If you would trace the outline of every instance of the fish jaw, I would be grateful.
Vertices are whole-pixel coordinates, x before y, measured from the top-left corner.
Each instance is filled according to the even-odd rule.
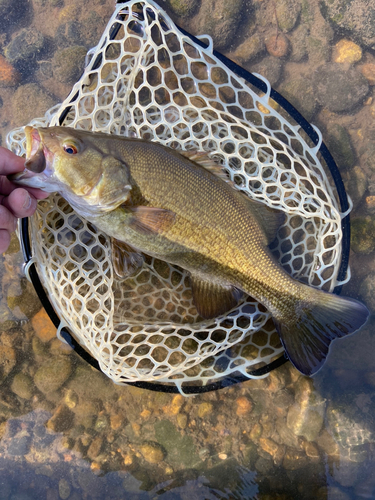
[[[53,170],[53,161],[54,155],[42,142],[41,137],[37,129],[29,126],[25,127],[26,143],[26,153],[25,170],[8,176],[11,181],[19,185],[29,187],[38,188],[50,193],[58,191],[60,187],[58,182],[54,179]]]

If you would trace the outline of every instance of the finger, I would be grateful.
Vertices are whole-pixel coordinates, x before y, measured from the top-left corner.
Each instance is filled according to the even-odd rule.
[[[25,159],[16,155],[12,152],[4,147],[0,147],[0,174],[5,175],[18,172],[23,171],[25,167],[24,165]]]
[[[10,244],[11,237],[10,232],[4,229],[0,229],[0,254],[4,253],[8,248]]]
[[[14,216],[5,206],[1,205],[0,206],[0,230],[3,229],[8,230],[6,231],[13,232],[16,228],[17,224],[17,220]]]
[[[3,195],[8,195],[13,191],[18,188],[18,186],[5,177],[0,175],[0,193],[5,194]],[[30,188],[26,187],[23,189],[25,189],[30,193],[37,199],[43,199],[49,196],[49,193],[47,193],[39,189],[35,188]]]
[[[27,217],[31,216],[35,211],[37,203],[36,199],[25,189],[19,188],[11,192],[9,196],[3,198],[1,204],[11,212],[14,216],[18,218]]]

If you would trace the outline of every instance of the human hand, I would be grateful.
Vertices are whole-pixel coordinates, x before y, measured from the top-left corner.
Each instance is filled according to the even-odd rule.
[[[44,199],[50,194],[34,188],[19,188],[6,178],[7,175],[25,170],[24,169],[25,159],[17,156],[6,148],[0,147],[0,254],[6,251],[10,243],[11,233],[16,229],[17,223],[17,218],[29,217],[35,212],[37,204],[37,199]]]

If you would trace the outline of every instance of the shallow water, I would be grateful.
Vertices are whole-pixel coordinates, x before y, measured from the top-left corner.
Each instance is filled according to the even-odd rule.
[[[373,354],[372,319],[360,332],[333,345],[329,359],[313,380],[303,377],[288,364],[272,372],[267,379],[253,380],[222,390],[189,398],[116,385],[93,369],[59,341],[31,285],[21,275],[22,258],[15,238],[8,253],[1,257],[0,326],[0,499],[123,499],[248,499],[252,498],[351,499],[375,497],[374,456],[375,372]],[[373,92],[375,60],[368,34],[330,30],[315,2],[280,2],[276,11],[273,1],[244,2],[230,21],[226,12],[221,13],[222,3],[217,1],[214,15],[196,11],[184,17],[171,16],[179,25],[197,35],[212,30],[215,47],[249,70],[261,73],[322,131],[336,159],[354,203],[353,246],[351,257],[352,278],[342,293],[365,301],[371,310],[375,306],[372,291],[375,277],[372,174],[375,164],[371,162],[375,134]],[[25,4],[24,16],[4,20],[0,40],[2,50],[20,74],[7,74],[6,86],[1,87],[0,129],[4,145],[6,132],[42,114],[52,105],[63,100],[80,74],[74,71],[85,50],[96,43],[114,8],[113,2],[93,1],[91,11],[83,0],[68,2],[35,0]],[[322,64],[338,73],[345,70],[353,82],[363,71],[368,77],[351,88],[335,87],[335,72],[322,93],[316,75],[323,75]],[[284,57],[270,57],[261,42],[276,34],[282,40],[284,30],[292,48]],[[27,55],[17,56],[8,48],[23,28],[32,28],[26,38],[31,48]],[[354,40],[357,46],[344,49],[345,55],[363,49],[358,62],[337,62],[340,40]],[[57,54],[70,46],[77,46],[62,63]],[[363,85],[363,94],[353,95]],[[231,14],[239,3],[234,1]]]

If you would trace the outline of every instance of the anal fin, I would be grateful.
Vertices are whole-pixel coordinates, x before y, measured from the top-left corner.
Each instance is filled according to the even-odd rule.
[[[235,287],[230,285],[222,285],[203,280],[199,277],[193,274],[190,278],[193,298],[193,300],[199,314],[205,319],[210,319],[218,317],[224,314],[235,307],[238,303],[242,296],[242,291]]]
[[[144,259],[143,255],[124,242],[111,237],[112,264],[115,272],[118,277],[124,279],[132,275],[143,265]]]

